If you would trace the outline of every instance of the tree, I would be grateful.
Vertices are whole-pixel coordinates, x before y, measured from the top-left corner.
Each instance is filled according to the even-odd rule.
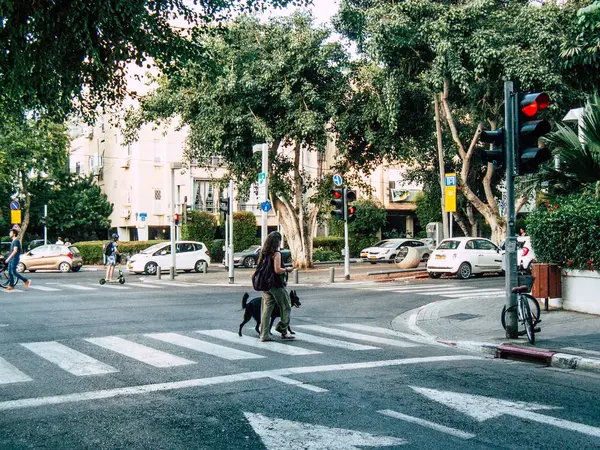
[[[3,1],[0,6],[2,25],[0,36],[0,91],[2,95],[0,106],[5,110],[18,112],[37,110],[63,115],[71,111],[74,104],[83,110],[92,111],[98,106],[107,105],[124,97],[126,86],[127,63],[134,62],[140,66],[147,64],[148,58],[154,59],[162,69],[167,69],[180,59],[196,54],[201,49],[190,45],[189,35],[197,32],[189,27],[209,28],[214,23],[242,12],[262,10],[268,5],[279,6],[304,3],[296,0],[192,0],[80,0],[43,2],[39,0]]]
[[[553,109],[554,115],[563,107],[574,103],[597,82],[592,75],[574,75],[557,56],[567,34],[575,29],[577,9],[581,3],[570,2],[560,6],[554,3],[532,4],[528,2],[467,1],[446,3],[429,0],[418,2],[393,2],[374,0],[366,4],[358,0],[345,0],[336,25],[347,36],[355,40],[365,56],[383,66],[391,83],[410,82],[415,88],[437,99],[441,106],[445,133],[449,134],[459,181],[459,189],[471,206],[484,216],[492,228],[492,238],[498,242],[505,233],[506,225],[499,212],[497,185],[502,176],[490,163],[480,170],[478,136],[484,125],[493,129],[502,125],[503,107],[503,79],[513,79],[521,90],[547,90],[554,102]],[[385,100],[399,108],[410,106],[406,96],[387,96]],[[433,121],[431,107],[421,120]],[[431,159],[420,159],[423,165],[430,163]],[[518,203],[519,208],[527,199],[523,196]]]
[[[274,209],[279,215],[296,267],[306,267],[312,265],[312,239],[317,222],[319,207],[327,197],[326,192],[330,185],[309,174],[303,163],[305,153],[324,150],[338,106],[350,88],[342,70],[347,58],[338,43],[326,43],[331,33],[323,28],[313,28],[311,16],[298,14],[291,17],[273,20],[261,25],[257,19],[240,17],[220,34],[197,36],[205,53],[195,61],[182,65],[176,75],[172,73],[160,80],[159,88],[150,96],[142,100],[140,109],[131,113],[128,119],[131,129],[137,130],[142,123],[178,117],[180,124],[189,127],[186,156],[201,165],[212,156],[222,156],[230,174],[236,181],[240,192],[248,192],[249,185],[258,179],[259,159],[252,156],[251,145],[267,141],[269,145],[269,191]],[[128,138],[135,140],[135,133]]]
[[[203,211],[191,211],[188,215],[187,223],[182,226],[182,238],[188,240],[193,240],[202,242],[210,247],[215,237],[218,224],[217,217],[213,214]]]
[[[0,182],[12,185],[12,194],[20,200],[24,214],[22,220],[20,236],[21,240],[30,222],[30,212],[32,198],[30,194],[30,185],[32,181],[50,177],[58,170],[64,170],[67,160],[69,139],[65,126],[45,119],[37,120],[28,120],[12,118],[7,118],[0,125],[0,159],[2,163],[0,170]]]
[[[354,203],[357,209],[355,220],[349,224],[349,241],[350,251],[352,256],[358,256],[361,250],[372,245],[378,239],[377,234],[387,222],[387,214],[385,209],[376,201],[369,199],[362,199]],[[333,235],[344,236],[344,223],[335,219],[331,224]]]

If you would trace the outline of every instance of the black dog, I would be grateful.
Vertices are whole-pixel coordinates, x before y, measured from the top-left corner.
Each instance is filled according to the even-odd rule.
[[[245,310],[243,320],[239,327],[239,336],[242,336],[242,327],[254,317],[256,324],[255,331],[260,334],[261,313],[262,299],[261,297],[256,297],[249,301],[248,302],[249,294],[245,293],[242,299],[242,308]],[[295,291],[293,289],[290,293],[291,306],[298,308],[302,305]],[[276,304],[271,315],[271,319],[269,327],[269,333],[276,318],[280,317],[280,307]],[[291,334],[295,334],[289,326],[288,325],[288,330]]]

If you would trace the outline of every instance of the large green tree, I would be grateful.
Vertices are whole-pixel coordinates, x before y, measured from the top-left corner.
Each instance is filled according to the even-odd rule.
[[[275,210],[279,216],[297,268],[312,265],[312,239],[317,223],[317,216],[327,185],[307,170],[304,162],[306,154],[325,150],[332,122],[342,101],[349,93],[348,81],[342,70],[346,63],[346,55],[339,44],[327,42],[331,34],[327,29],[314,27],[310,16],[299,14],[290,17],[270,20],[266,25],[253,18],[240,17],[220,34],[197,36],[205,53],[196,60],[179,67],[179,71],[162,78],[158,89],[150,96],[142,100],[141,107],[130,115],[129,122],[135,130],[143,123],[177,116],[181,124],[189,127],[186,156],[201,165],[212,156],[223,156],[229,173],[242,192],[258,179],[260,158],[252,156],[252,144],[269,142],[269,192]]]
[[[0,105],[4,110],[17,111],[38,110],[62,115],[72,110],[73,105],[86,111],[117,101],[125,95],[127,63],[146,64],[151,57],[165,70],[177,63],[180,58],[195,54],[200,49],[192,45],[189,36],[199,29],[211,27],[213,23],[243,12],[263,10],[267,5],[279,6],[304,3],[296,0],[83,0],[57,1],[28,0],[0,0],[0,93]]]

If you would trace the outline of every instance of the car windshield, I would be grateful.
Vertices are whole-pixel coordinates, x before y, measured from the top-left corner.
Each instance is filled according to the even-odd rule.
[[[253,246],[244,250],[242,253],[253,253],[259,249],[260,249],[260,246]]]
[[[439,245],[437,249],[440,250],[445,250],[447,249],[454,250],[458,248],[460,244],[460,241],[450,240],[446,241],[444,241]]]
[[[380,246],[383,248],[393,248],[397,247],[400,243],[399,241],[388,241],[383,245]]]
[[[159,243],[161,244],[156,244],[151,246],[140,252],[140,253],[145,254],[152,253],[158,250],[164,246],[166,244],[162,243]]]

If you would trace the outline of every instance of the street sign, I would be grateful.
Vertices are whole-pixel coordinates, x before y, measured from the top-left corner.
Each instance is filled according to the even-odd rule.
[[[456,212],[456,183],[457,179],[456,177],[456,173],[446,173],[445,176],[445,213],[451,213]]]
[[[336,186],[341,186],[343,183],[343,179],[340,174],[335,174],[333,177],[333,181]]]
[[[265,212],[269,212],[271,209],[271,203],[268,201],[264,201],[266,202],[262,202],[260,206],[261,210]]]
[[[259,200],[263,200],[266,201],[267,199],[266,185],[267,183],[267,173],[265,172],[261,172],[260,174],[259,172],[258,183],[258,194]]]
[[[19,210],[20,210],[20,203],[17,201],[14,200],[10,202],[10,209],[14,211]]]
[[[18,210],[11,210],[11,224],[21,224],[21,211],[20,209]]]
[[[141,221],[145,221],[147,217],[147,213],[141,213],[139,214]]]

